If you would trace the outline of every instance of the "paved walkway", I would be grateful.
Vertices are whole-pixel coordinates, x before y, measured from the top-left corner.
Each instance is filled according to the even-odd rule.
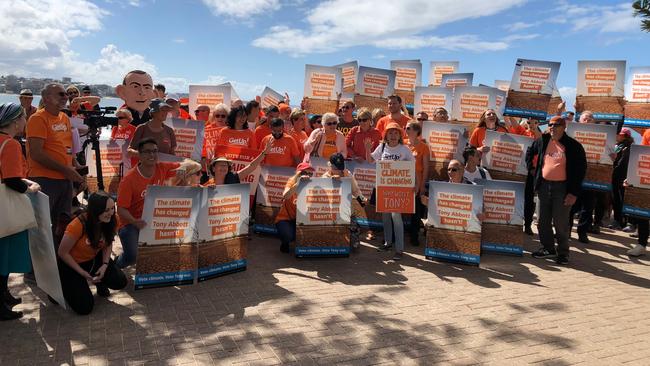
[[[297,365],[440,364],[464,365],[475,364],[511,365],[535,363],[541,365],[649,365],[650,316],[650,257],[631,260],[624,254],[634,241],[625,235],[605,231],[588,245],[572,242],[571,265],[563,268],[550,261],[492,255],[483,256],[480,268],[424,260],[422,247],[407,247],[408,254],[399,264],[392,261],[389,254],[375,252],[372,242],[348,259],[299,259],[279,253],[277,240],[256,237],[250,243],[249,270],[192,286],[132,291],[115,292],[109,299],[97,299],[94,313],[83,318],[49,304],[41,291],[24,284],[21,276],[11,276],[10,290],[23,298],[23,304],[15,308],[26,313],[20,321],[0,323],[1,366],[47,364],[94,365],[179,364]],[[536,243],[531,239],[526,250],[536,249]]]

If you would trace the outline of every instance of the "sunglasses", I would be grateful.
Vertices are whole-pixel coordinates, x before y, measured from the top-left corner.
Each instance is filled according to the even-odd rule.
[[[209,112],[209,110],[197,110],[199,109],[195,110],[195,113],[204,112]]]
[[[450,172],[457,172],[460,170],[457,168],[448,168],[447,171]]]
[[[548,123],[548,127],[550,128],[555,127],[562,127],[566,126],[562,123]]]
[[[117,119],[120,120],[128,120],[129,118],[125,116],[117,116]]]
[[[348,106],[342,106],[341,109],[350,109],[350,107]]]
[[[329,122],[324,125],[328,126],[333,126],[337,125],[337,122]]]
[[[220,114],[215,114],[214,117],[217,118],[226,118],[227,116],[228,115]]]

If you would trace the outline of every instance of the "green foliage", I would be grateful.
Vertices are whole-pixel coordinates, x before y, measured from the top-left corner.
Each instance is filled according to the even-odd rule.
[[[650,0],[636,0],[632,5],[634,11],[634,15],[643,18],[641,22],[641,29],[646,32],[650,32]]]

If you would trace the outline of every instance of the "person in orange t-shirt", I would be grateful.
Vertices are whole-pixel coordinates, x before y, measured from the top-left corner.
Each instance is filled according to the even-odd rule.
[[[296,168],[296,174],[288,180],[283,193],[283,200],[282,205],[275,219],[275,225],[281,242],[280,251],[284,253],[289,253],[290,249],[290,243],[295,241],[296,231],[296,204],[297,196],[296,191],[300,179],[309,179],[314,173],[313,167],[307,162],[302,162]]]
[[[106,192],[98,192],[90,195],[86,212],[73,219],[66,229],[58,251],[58,265],[63,295],[68,305],[78,314],[87,315],[93,310],[94,304],[93,296],[88,283],[95,284],[99,296],[106,297],[110,295],[109,289],[118,290],[123,289],[128,283],[126,276],[115,264],[111,258],[112,246],[116,232],[115,202]]]
[[[111,140],[121,140],[130,141],[137,127],[131,124],[132,119],[132,115],[130,111],[126,108],[122,108],[117,111],[115,115],[118,120],[118,126],[113,126],[111,134]]]
[[[222,129],[219,133],[217,140],[217,146],[221,145],[228,146],[241,146],[253,149],[257,149],[257,143],[254,137],[254,133],[248,127],[246,110],[244,106],[239,106],[231,109],[226,121],[227,127]]]
[[[469,143],[476,148],[483,154],[488,153],[490,149],[489,146],[484,146],[484,142],[487,129],[499,132],[508,133],[508,130],[502,125],[501,125],[495,110],[491,109],[486,109],[481,115],[477,127],[473,131]]]
[[[62,111],[67,101],[67,95],[62,85],[54,83],[46,85],[42,93],[44,108],[39,110],[31,116],[26,126],[28,173],[28,177],[42,187],[42,191],[49,196],[50,212],[55,247],[57,247],[65,228],[71,218],[73,190],[72,183],[84,183],[85,179],[76,171],[73,162],[73,149],[72,129],[69,118]]]
[[[292,128],[288,134],[295,140],[299,150],[301,159],[304,158],[305,153],[304,150],[304,143],[307,141],[308,137],[307,133],[304,131],[306,126],[306,118],[305,111],[300,109],[295,108],[292,112],[290,116],[290,120],[292,124]]]
[[[645,130],[642,137],[641,145],[650,146],[650,128],[646,129]]]
[[[429,194],[425,190],[425,184],[428,180],[429,170],[429,163],[430,151],[428,146],[422,138],[422,128],[419,122],[413,121],[409,121],[406,127],[406,132],[408,136],[408,147],[413,154],[415,162],[416,194],[416,198],[423,194]],[[415,201],[415,212],[412,216],[410,228],[411,245],[419,246],[419,230],[422,225],[421,219],[426,217],[427,209],[417,198]]]
[[[402,129],[402,137],[404,140],[407,136],[405,130],[407,124],[411,119],[407,116],[402,113],[402,100],[400,96],[396,95],[392,95],[388,97],[388,106],[389,114],[379,119],[375,128],[383,135],[387,125],[391,123],[397,123]]]
[[[187,172],[195,172],[200,170],[200,164],[186,158],[182,163],[174,162],[158,162],[158,146],[156,140],[149,138],[140,141],[137,146],[139,164],[127,172],[120,182],[118,189],[117,211],[120,221],[119,235],[124,252],[116,258],[116,263],[119,268],[123,268],[136,262],[137,246],[139,231],[148,224],[141,219],[147,187],[151,185],[166,185],[175,176],[181,180],[185,180]]]
[[[271,146],[266,155],[263,164],[271,166],[292,167],[297,165],[301,161],[300,152],[293,138],[283,132],[284,126],[284,121],[276,117],[271,123],[272,134],[265,137],[262,141],[262,146],[266,146],[271,140]]]

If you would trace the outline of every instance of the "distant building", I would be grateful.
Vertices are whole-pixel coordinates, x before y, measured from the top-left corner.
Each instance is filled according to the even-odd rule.
[[[61,81],[62,81],[63,84],[68,84],[72,83],[72,79],[69,77],[62,77]]]

